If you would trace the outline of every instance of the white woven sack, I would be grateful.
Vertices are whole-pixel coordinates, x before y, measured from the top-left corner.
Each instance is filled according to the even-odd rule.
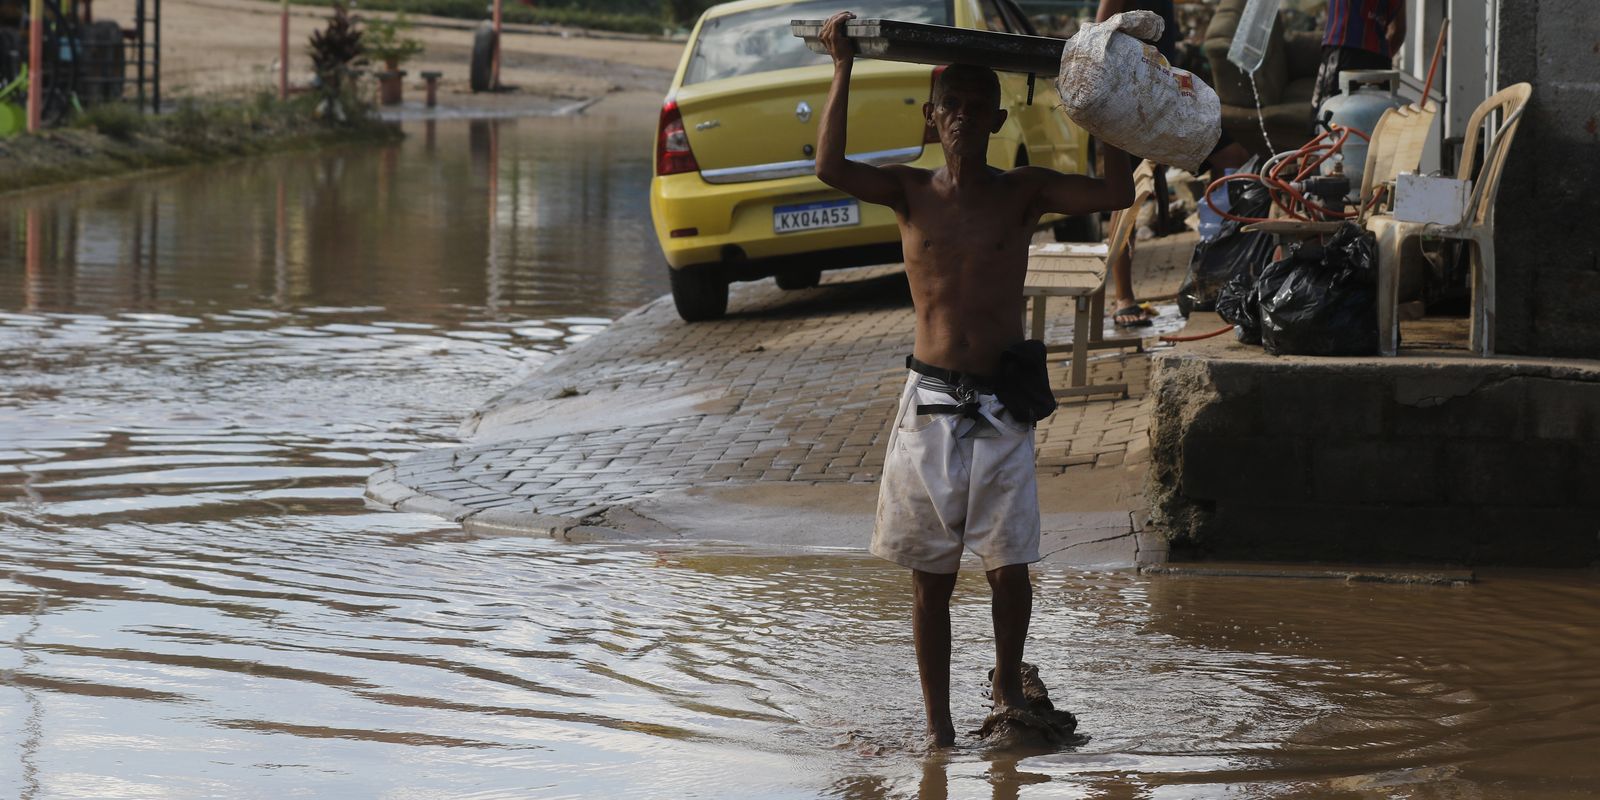
[[[1213,90],[1190,72],[1171,67],[1155,46],[1140,40],[1159,40],[1165,24],[1159,15],[1143,10],[1118,13],[1102,23],[1084,23],[1065,46],[1056,85],[1069,117],[1092,135],[1137,157],[1195,172],[1210,154],[1220,136],[1220,101]]]

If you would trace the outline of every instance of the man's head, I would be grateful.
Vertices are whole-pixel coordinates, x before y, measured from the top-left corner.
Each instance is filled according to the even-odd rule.
[[[999,80],[992,69],[966,64],[955,64],[942,69],[934,83],[931,101],[924,105],[925,122],[937,131],[939,140],[947,152],[969,157],[980,157],[987,150],[988,136],[999,131],[1007,117],[1007,112],[1000,107],[1001,95]]]

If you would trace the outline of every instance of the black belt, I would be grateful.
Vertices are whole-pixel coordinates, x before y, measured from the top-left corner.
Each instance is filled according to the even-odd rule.
[[[966,387],[984,393],[993,393],[993,380],[987,376],[960,372],[939,367],[922,362],[913,355],[907,355],[906,360],[907,368],[922,375],[934,378],[956,387]]]
[[[988,377],[946,369],[928,364],[908,355],[906,360],[907,368],[919,374],[936,380],[947,385],[948,389],[940,388],[958,398],[958,404],[917,404],[916,414],[957,414],[974,419],[982,418],[977,393],[992,393],[992,382]]]

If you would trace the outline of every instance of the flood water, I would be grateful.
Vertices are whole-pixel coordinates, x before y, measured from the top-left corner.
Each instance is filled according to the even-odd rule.
[[[468,536],[434,518],[368,510],[360,499],[365,475],[412,450],[452,444],[460,418],[548,357],[667,288],[648,225],[649,128],[583,118],[413,125],[398,147],[307,153],[0,198],[0,798],[948,797],[1181,798],[1240,797],[1579,798],[1600,792],[1600,585],[1593,572],[1487,573],[1477,585],[1449,588],[1267,579],[1161,578],[1055,569],[1040,571],[1029,655],[1090,740],[1071,752],[991,753],[969,744],[933,757],[923,754],[904,572],[856,554],[588,544]],[[986,588],[969,569],[955,596],[957,728],[982,722],[981,677],[989,656]]]

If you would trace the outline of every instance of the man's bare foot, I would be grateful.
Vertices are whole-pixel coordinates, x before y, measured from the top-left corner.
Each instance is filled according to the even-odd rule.
[[[1008,680],[995,681],[991,694],[993,702],[993,710],[998,711],[1008,708],[1026,709],[1030,707],[1030,702],[1023,691],[1020,674]]]
[[[1137,300],[1130,298],[1117,300],[1115,305],[1117,309],[1113,315],[1114,324],[1118,327],[1140,327],[1152,325],[1152,316]]]

